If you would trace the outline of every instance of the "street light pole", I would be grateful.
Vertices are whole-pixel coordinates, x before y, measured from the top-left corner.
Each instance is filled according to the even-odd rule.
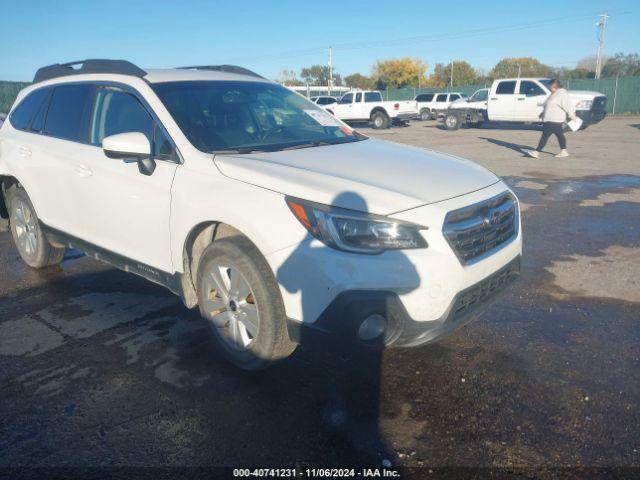
[[[328,52],[328,62],[329,72],[328,87],[328,91],[329,97],[332,93],[333,80],[332,59],[332,47],[329,47]]]
[[[598,46],[596,64],[595,78],[600,80],[600,76],[603,65],[602,59],[604,47],[605,38],[606,30],[606,26],[608,15],[606,12],[600,15],[600,19],[597,24],[598,28]]]

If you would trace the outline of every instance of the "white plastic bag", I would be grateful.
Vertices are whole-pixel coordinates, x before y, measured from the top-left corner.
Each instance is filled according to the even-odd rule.
[[[568,122],[567,125],[570,129],[574,132],[579,130],[583,123],[582,119],[578,117],[576,117],[576,119]]]

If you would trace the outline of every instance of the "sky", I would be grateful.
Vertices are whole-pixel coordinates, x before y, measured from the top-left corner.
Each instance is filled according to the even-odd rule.
[[[447,63],[452,60],[465,60],[475,67],[488,71],[503,57],[533,56],[550,65],[572,67],[581,58],[595,53],[597,48],[596,25],[598,14],[607,11],[609,15],[605,46],[605,54],[640,52],[640,4],[637,0],[523,1],[488,0],[472,2],[430,2],[426,0],[365,1],[245,0],[226,1],[106,0],[0,0],[2,39],[0,46],[0,80],[30,81],[39,66],[91,58],[118,58],[130,60],[143,68],[151,68],[224,63],[243,66],[270,78],[276,78],[285,69],[298,73],[303,66],[327,63],[328,47],[332,46],[334,70],[344,76],[355,72],[369,74],[375,61],[406,56],[422,59],[427,65],[429,75],[436,63]]]

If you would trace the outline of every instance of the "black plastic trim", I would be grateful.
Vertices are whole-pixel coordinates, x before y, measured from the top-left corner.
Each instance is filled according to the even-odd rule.
[[[60,64],[54,64],[38,69],[34,77],[33,83],[36,83],[51,79],[73,75],[98,73],[109,74],[118,74],[134,76],[140,78],[145,76],[147,72],[129,61],[123,60],[99,59],[88,59]],[[73,67],[79,66],[78,69]]]
[[[178,296],[182,296],[181,280],[179,272],[173,274],[159,270],[155,268],[85,241],[61,231],[48,226],[40,222],[40,225],[47,238],[50,242],[81,251],[95,259],[109,264],[123,271],[136,274],[154,283],[161,285],[165,287]]]
[[[244,75],[265,79],[266,78],[254,72],[243,67],[238,66],[234,65],[204,65],[202,66],[194,66],[178,67],[178,69],[184,69],[205,70],[216,71],[239,74]]]

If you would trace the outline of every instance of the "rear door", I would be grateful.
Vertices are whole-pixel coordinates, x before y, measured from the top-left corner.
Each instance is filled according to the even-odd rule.
[[[114,86],[101,86],[97,91],[91,117],[89,132],[90,153],[77,161],[77,172],[85,172],[80,175],[81,184],[78,201],[82,204],[82,220],[86,227],[86,240],[110,251],[163,271],[172,272],[169,223],[170,217],[171,186],[178,164],[175,150],[172,141],[141,98],[131,90]],[[107,136],[127,132],[141,132],[149,139],[156,168],[151,175],[141,174],[135,161],[108,158],[101,147],[103,139]]]
[[[515,104],[515,109],[514,118],[519,121],[534,122],[540,121],[540,115],[543,109],[543,103],[546,98],[547,93],[543,89],[538,83],[531,80],[519,80],[518,92]]]
[[[514,119],[516,97],[515,93],[517,80],[504,80],[499,82],[498,83],[495,92],[491,92],[490,99],[488,105],[488,112],[490,120],[498,120],[513,121]]]
[[[77,159],[92,149],[86,143],[86,126],[95,87],[89,84],[60,84],[49,89],[48,102],[42,104],[28,129],[28,147],[24,151],[24,162],[28,169],[25,186],[40,219],[46,225],[80,238],[86,233],[79,214],[82,207],[76,195],[76,172],[74,171]]]

